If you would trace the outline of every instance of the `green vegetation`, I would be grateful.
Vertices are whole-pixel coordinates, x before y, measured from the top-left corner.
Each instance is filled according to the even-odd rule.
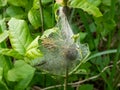
[[[119,75],[120,67],[120,37],[120,1],[118,0],[55,0],[0,0],[0,90],[119,90],[120,84],[120,73]],[[65,10],[63,14],[60,11],[60,7],[64,7]],[[73,35],[72,30],[74,33]]]

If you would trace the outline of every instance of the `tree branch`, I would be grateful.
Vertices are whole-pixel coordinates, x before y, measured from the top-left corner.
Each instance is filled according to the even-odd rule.
[[[74,83],[68,83],[67,85],[75,87],[80,84],[81,84],[90,80],[92,80],[99,77],[101,74],[109,68],[113,67],[113,65],[108,65],[110,66],[107,66],[104,68],[103,69],[99,74],[91,77],[87,79],[82,80]],[[62,85],[56,85],[48,87],[41,89],[39,90],[48,90],[54,88],[56,88],[60,87],[65,86],[64,84]],[[120,64],[120,59],[119,61],[115,64]]]

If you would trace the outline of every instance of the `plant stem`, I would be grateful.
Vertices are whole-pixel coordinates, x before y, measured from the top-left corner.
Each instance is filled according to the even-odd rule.
[[[66,71],[64,79],[64,90],[67,90],[67,86],[68,76],[68,68],[66,66]]]
[[[40,10],[41,21],[42,29],[42,34],[44,30],[44,18],[42,6],[41,0],[39,0]]]
[[[95,48],[95,44],[94,39],[92,35],[92,33],[89,27],[89,23],[88,23],[86,14],[81,10],[79,10],[79,14],[81,18],[81,20],[83,23],[87,32],[88,32],[88,36],[89,40],[88,42],[90,43],[89,46],[92,46],[90,47]]]
[[[68,6],[67,5],[68,0],[63,0],[64,4],[64,6]]]
[[[54,0],[52,2],[53,6],[52,7],[52,25],[54,26],[55,25],[55,21],[54,10]]]

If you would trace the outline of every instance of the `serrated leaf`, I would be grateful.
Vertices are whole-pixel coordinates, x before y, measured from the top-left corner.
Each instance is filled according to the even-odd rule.
[[[94,5],[90,3],[86,0],[71,0],[69,5],[71,6],[69,7],[78,8],[79,8],[85,11],[90,14],[91,14],[96,17],[98,17],[102,16],[102,14],[99,9],[100,8],[98,8]]]
[[[11,17],[20,18],[24,18],[25,16],[25,14],[23,10],[22,9],[22,8],[14,6],[9,6],[6,11],[7,14]]]
[[[9,35],[8,31],[5,30],[3,33],[0,33],[0,43],[4,41],[8,36]]]
[[[8,23],[9,27],[9,36],[11,44],[13,49],[18,52],[22,55],[24,55],[26,51],[26,49],[31,42],[32,41],[32,37],[31,37],[27,23],[23,20],[13,18],[12,17]]]
[[[41,54],[40,50],[38,50],[39,44],[38,45],[39,35],[35,40],[34,39],[28,47],[26,51],[26,54],[25,55],[30,58],[33,59],[31,58],[41,57],[42,56],[42,52]]]
[[[35,29],[39,28],[41,25],[41,24],[40,11],[32,8],[28,13],[28,18],[30,22]]]
[[[15,62],[14,67],[13,69],[12,67],[12,69],[8,71],[8,80],[13,82],[17,82],[14,88],[14,90],[25,90],[25,89],[29,84],[33,77],[35,70],[36,69],[32,67],[26,63],[22,60],[19,60]]]
[[[0,48],[0,54],[2,55],[11,56],[17,59],[22,59],[24,57],[21,55],[16,51],[12,49],[4,48]]]

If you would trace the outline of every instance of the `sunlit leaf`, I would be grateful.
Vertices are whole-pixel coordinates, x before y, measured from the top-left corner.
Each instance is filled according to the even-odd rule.
[[[7,0],[0,0],[0,7],[5,6],[7,4]]]
[[[21,54],[25,54],[26,50],[26,49],[31,42],[32,41],[32,37],[31,37],[27,23],[23,20],[15,19],[16,18],[11,18],[9,22],[8,21],[9,29],[9,36],[12,47],[12,48]]]
[[[28,47],[26,51],[26,54],[25,55],[30,58],[33,59],[31,58],[41,57],[42,56],[42,52],[41,54],[40,50],[38,50],[39,44],[38,45],[39,35],[35,40],[34,39]]]
[[[20,59],[24,57],[21,55],[16,51],[12,49],[4,48],[0,48],[0,54],[2,55],[11,56],[15,58]]]
[[[54,0],[41,0],[42,4],[47,4],[53,1]]]
[[[9,35],[8,31],[5,30],[3,33],[0,33],[0,43],[4,41],[8,36]]]
[[[96,6],[99,6],[101,4],[101,0],[87,0],[87,1]]]
[[[28,18],[30,22],[36,30],[38,28],[42,25],[41,24],[40,11],[32,8],[28,13]]]
[[[89,13],[90,14],[91,14],[96,17],[98,17],[102,16],[102,14],[99,9],[100,8],[98,8],[93,4],[89,2],[86,0],[71,0],[69,5],[71,6],[69,7],[78,8],[79,8]]]
[[[41,39],[48,37],[49,37],[50,34],[57,32],[58,28],[56,27],[54,27],[54,28],[46,30],[45,32],[44,30],[43,36],[42,34]]]
[[[28,4],[29,0],[8,0],[8,3],[15,6],[23,6],[24,7]]]
[[[40,7],[39,0],[34,0],[33,3],[33,8],[35,9],[39,9]],[[49,3],[53,1],[54,0],[41,0],[42,5],[44,5]]]
[[[0,20],[0,30],[1,28],[0,33],[1,33],[5,30],[7,30],[6,23],[5,24],[5,19],[1,19],[3,20]]]

